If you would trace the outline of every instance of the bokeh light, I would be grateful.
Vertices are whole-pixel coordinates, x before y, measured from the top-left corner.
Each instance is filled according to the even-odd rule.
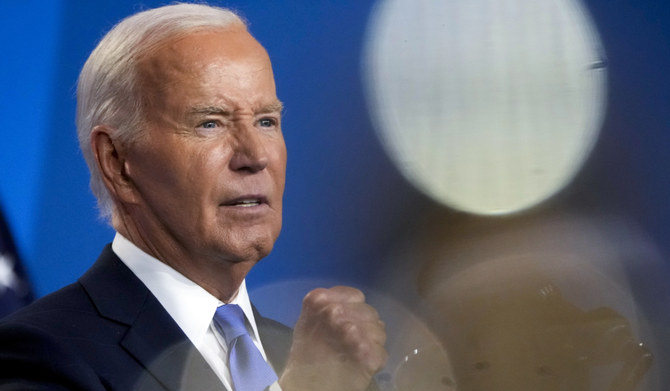
[[[434,385],[445,379],[452,380],[458,390],[470,391],[513,390],[659,390],[660,376],[667,363],[661,355],[663,349],[635,289],[637,283],[659,286],[667,272],[662,258],[656,247],[633,222],[613,216],[552,213],[521,214],[500,219],[463,214],[457,215],[446,213],[427,216],[390,250],[387,267],[379,274],[378,289],[402,297],[438,339],[435,348],[446,350],[449,367],[436,374],[433,367],[443,368],[438,356],[427,352],[425,345],[417,345],[419,354],[412,357],[414,363],[403,372],[404,378],[431,380]],[[638,270],[635,281],[631,281],[631,268]],[[444,223],[446,216],[451,216],[449,225]],[[659,298],[666,294],[657,290]]]
[[[604,116],[606,91],[606,61],[593,25],[582,4],[575,0],[546,1],[524,0],[438,1],[386,0],[378,3],[372,14],[366,40],[363,69],[370,112],[378,134],[390,157],[409,181],[432,198],[453,208],[477,214],[494,215],[515,212],[538,204],[564,188],[580,169],[594,145]]]

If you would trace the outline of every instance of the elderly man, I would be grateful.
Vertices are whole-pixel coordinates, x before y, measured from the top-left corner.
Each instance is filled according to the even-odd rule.
[[[265,50],[248,32],[244,23],[232,12],[202,5],[178,4],[142,12],[124,20],[103,38],[84,66],[79,79],[77,124],[81,147],[91,172],[91,185],[103,214],[109,218],[117,233],[111,246],[107,246],[91,269],[77,281],[3,320],[0,326],[0,389],[163,390],[364,390],[386,359],[384,325],[359,291],[344,286],[309,292],[292,336],[288,328],[261,316],[251,304],[245,288],[245,276],[272,248],[281,228],[286,151],[281,129],[282,105],[276,95],[271,63]]]

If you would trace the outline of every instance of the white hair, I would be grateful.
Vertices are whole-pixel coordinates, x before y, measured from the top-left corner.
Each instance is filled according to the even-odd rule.
[[[138,62],[160,47],[166,40],[180,37],[199,31],[237,26],[246,28],[246,23],[231,10],[200,4],[189,4],[181,3],[148,10],[138,13],[124,19],[105,35],[90,55],[79,76],[77,91],[77,112],[76,121],[79,143],[90,172],[90,184],[92,192],[96,196],[101,217],[109,221],[115,208],[114,201],[105,186],[97,166],[91,146],[91,134],[94,127],[103,124],[112,129],[111,137],[122,142],[133,142],[140,136],[144,119],[143,106],[143,98],[138,77]]]

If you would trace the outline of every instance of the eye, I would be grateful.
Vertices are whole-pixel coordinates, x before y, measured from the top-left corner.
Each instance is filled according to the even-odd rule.
[[[272,118],[263,118],[259,120],[258,123],[260,127],[272,127],[276,126],[278,121],[276,119]]]
[[[224,125],[219,120],[212,119],[208,120],[203,120],[195,129],[196,133],[203,135],[210,135],[215,134],[221,131]]]
[[[204,122],[197,127],[207,129],[212,129],[218,126],[217,122],[213,120],[209,120]]]

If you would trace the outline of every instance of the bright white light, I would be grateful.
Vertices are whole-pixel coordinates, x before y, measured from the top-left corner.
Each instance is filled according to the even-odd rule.
[[[535,0],[443,0],[427,1],[405,0],[380,0],[373,12],[367,37],[364,70],[370,112],[379,135],[389,155],[406,178],[429,196],[454,208],[477,214],[505,214],[530,207],[547,199],[564,187],[575,175],[592,149],[602,121],[606,91],[605,61],[594,27],[578,0],[539,1]]]
[[[12,257],[8,254],[4,254],[0,253],[0,293],[3,293],[7,289],[12,289],[16,290],[19,284],[18,283],[19,279],[14,270],[14,261]]]

